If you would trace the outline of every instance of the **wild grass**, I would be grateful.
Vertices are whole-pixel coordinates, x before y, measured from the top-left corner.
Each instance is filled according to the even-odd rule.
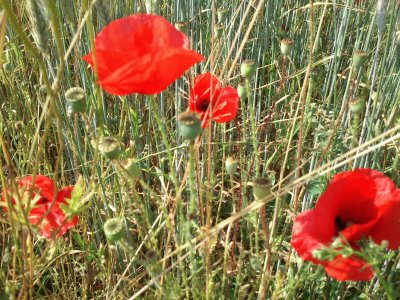
[[[144,11],[144,1],[76,0],[39,1],[1,0],[0,59],[2,63],[0,94],[1,189],[6,188],[12,180],[31,174],[44,174],[54,179],[60,186],[73,185],[82,177],[85,184],[84,199],[89,200],[89,207],[80,217],[79,224],[60,239],[48,240],[23,229],[0,210],[0,299],[139,299],[386,299],[385,291],[377,278],[367,282],[339,282],[327,276],[322,268],[301,260],[290,245],[291,227],[296,214],[312,207],[334,174],[344,170],[367,167],[383,172],[400,186],[399,165],[400,130],[399,115],[400,93],[399,2],[395,0],[357,1],[242,0],[159,1],[159,13],[173,24],[179,21],[187,22],[191,47],[208,59],[191,69],[161,94],[153,97],[138,95],[119,97],[105,93],[97,84],[92,71],[81,57],[90,51],[95,36],[109,21]],[[228,86],[246,85],[250,98],[241,100],[239,114],[233,122],[208,126],[193,146],[183,140],[177,129],[177,116],[187,109],[189,90],[194,76],[210,70]],[[107,160],[100,155],[96,146],[101,136],[113,136],[123,144],[123,158],[135,158],[141,169],[141,180],[136,182],[121,175],[118,163]],[[67,112],[65,91],[77,85],[85,90],[87,108],[85,114],[71,115]],[[399,297],[400,289],[399,252],[381,263],[381,274]],[[123,242],[115,244],[107,242],[103,229],[105,221],[117,216],[124,220],[126,232]],[[255,201],[249,183],[259,176],[269,178],[273,186],[271,194],[261,201]],[[255,76],[245,83],[240,75],[240,63],[246,59],[252,59],[258,67]],[[352,57],[356,50],[368,51],[368,57],[363,70],[352,69]],[[365,102],[365,108],[356,119],[349,109],[349,101],[360,96]],[[222,38],[215,37],[214,28],[218,22],[217,10],[227,9]],[[226,174],[225,161],[230,155],[239,159],[239,169],[233,177]],[[280,40],[287,37],[294,39],[293,51],[286,59],[280,53]]]

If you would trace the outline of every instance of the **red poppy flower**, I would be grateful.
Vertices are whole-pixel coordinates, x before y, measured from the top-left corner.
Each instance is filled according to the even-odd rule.
[[[234,119],[238,111],[239,97],[236,89],[230,86],[222,87],[220,81],[213,75],[207,72],[194,78],[194,85],[190,92],[189,110],[199,113],[202,119],[203,129],[207,125],[210,115],[213,120],[219,123],[225,123]],[[213,107],[209,108],[211,102]]]
[[[55,192],[54,189],[54,182],[46,176],[40,175],[36,175],[34,184],[32,181],[33,177],[29,176],[23,178],[19,180],[19,184],[23,191],[29,194],[35,201],[33,208],[29,211],[28,218],[29,222],[34,225],[37,225],[42,235],[47,238],[53,237],[55,234],[59,237],[65,234],[67,230],[74,227],[78,221],[78,216],[75,216],[72,220],[68,220],[60,207],[60,204],[67,204],[65,199],[71,197],[73,186],[68,186],[60,190],[57,194],[57,196],[53,205],[52,204]],[[2,201],[5,201],[4,193],[3,191]],[[6,206],[3,206],[5,212],[8,212]],[[12,198],[12,202],[15,206],[16,201]],[[45,214],[47,214],[41,222],[39,222]],[[22,194],[20,198],[24,198]]]
[[[161,92],[182,75],[189,67],[205,59],[201,55],[189,49],[189,41],[186,35],[179,31],[161,16],[145,14],[136,14],[110,23],[98,34],[95,40],[95,50],[98,76],[100,84],[107,92],[117,95],[126,95],[134,93],[149,94],[156,94]],[[92,52],[82,58],[94,68]]]
[[[388,241],[388,248],[397,249],[400,245],[400,193],[393,182],[380,172],[368,169],[357,169],[359,170],[344,172],[336,175],[328,186],[326,190],[320,197],[314,209],[306,211],[296,217],[293,227],[291,244],[302,258],[324,266],[327,273],[332,277],[338,280],[370,280],[373,276],[372,268],[362,259],[354,255],[346,258],[339,255],[331,261],[322,261],[313,257],[313,251],[331,246],[333,240],[340,235],[345,237],[349,244],[356,250],[360,249],[357,242],[364,238],[372,238],[378,245],[384,240]]]

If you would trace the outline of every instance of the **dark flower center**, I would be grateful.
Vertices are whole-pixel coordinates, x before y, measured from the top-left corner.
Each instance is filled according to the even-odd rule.
[[[350,221],[345,221],[339,216],[338,215],[335,219],[335,224],[338,232],[345,230],[348,227],[352,226],[355,223]]]
[[[206,112],[208,108],[209,104],[209,99],[199,99],[196,103],[196,109],[202,111],[202,112]]]

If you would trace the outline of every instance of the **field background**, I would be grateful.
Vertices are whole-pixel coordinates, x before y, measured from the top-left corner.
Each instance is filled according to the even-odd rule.
[[[385,299],[385,292],[376,277],[370,282],[338,282],[326,276],[323,268],[302,261],[290,245],[291,227],[295,214],[312,207],[334,174],[354,168],[366,167],[382,171],[399,186],[400,22],[400,5],[398,0],[334,1],[256,0],[244,1],[160,0],[159,13],[173,24],[179,21],[187,22],[187,33],[193,49],[206,57],[206,61],[192,68],[161,94],[154,97],[135,95],[120,97],[110,95],[101,90],[82,56],[88,53],[94,37],[109,21],[144,11],[144,1],[37,0],[37,11],[27,10],[27,0],[0,0],[1,15],[0,38],[2,70],[0,74],[0,133],[1,189],[10,179],[33,174],[43,174],[55,179],[59,186],[74,185],[81,176],[85,185],[83,199],[88,202],[88,209],[81,214],[78,225],[61,238],[53,240],[29,234],[0,211],[0,299],[124,299],[128,298],[199,299]],[[189,89],[194,76],[209,70],[227,85],[245,84],[240,75],[240,63],[246,59],[252,59],[257,65],[257,73],[248,83],[251,90],[249,98],[241,100],[239,113],[234,122],[213,125],[205,130],[192,149],[181,137],[177,128],[177,115],[187,109]],[[118,162],[104,159],[94,146],[101,136],[115,136],[123,146],[122,158],[135,158],[141,169],[141,180],[137,182],[121,175]],[[72,115],[67,113],[65,90],[78,85],[85,90],[87,105],[86,114]],[[124,239],[114,244],[107,242],[103,228],[105,221],[114,217],[122,218],[126,228]],[[399,253],[381,264],[383,277],[400,294]],[[273,186],[272,193],[265,201],[255,201],[249,183],[257,176],[268,177]],[[356,50],[368,51],[368,57],[363,70],[352,69],[352,57]],[[284,59],[280,50],[280,40],[287,37],[293,38],[294,44],[290,57]],[[235,176],[227,175],[224,165],[228,156],[235,156],[240,162]],[[219,12],[222,8],[228,11],[221,38],[214,35]],[[355,96],[366,105],[359,114],[351,113],[348,106]],[[189,173],[191,161],[196,169]]]

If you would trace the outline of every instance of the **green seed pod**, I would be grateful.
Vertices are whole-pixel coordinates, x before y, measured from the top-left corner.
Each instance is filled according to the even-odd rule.
[[[349,108],[352,113],[357,114],[361,113],[364,108],[365,104],[364,98],[360,97],[355,97],[351,99],[350,98],[349,104]]]
[[[200,117],[197,113],[188,111],[189,112],[185,112],[181,113],[178,117],[179,127],[180,132],[184,139],[194,140],[200,133],[201,131],[201,122]]]
[[[281,46],[280,44],[281,52],[284,56],[289,56],[293,47],[294,41],[293,39],[289,38],[285,38],[281,40]]]
[[[247,92],[247,90],[245,86],[239,84],[237,88],[238,96],[242,99],[246,99],[248,97]]]
[[[224,23],[226,20],[227,14],[227,10],[225,9],[221,9],[217,11],[217,17],[218,23]]]
[[[130,158],[129,159],[123,160],[121,163],[121,164],[125,171],[125,174],[134,179],[140,178],[141,171],[137,163],[134,159]]]
[[[353,59],[353,67],[362,67],[367,59],[368,53],[369,52],[358,50],[354,52]]]
[[[270,193],[271,186],[269,180],[266,178],[255,178],[253,181],[253,196],[254,196],[256,200],[260,200],[266,198]]]
[[[249,79],[255,74],[256,70],[256,66],[254,61],[250,60],[247,60],[243,61],[240,68],[242,77]]]
[[[186,22],[180,21],[175,23],[175,28],[185,34],[187,34],[188,30],[188,23]]]
[[[228,175],[234,175],[237,169],[238,163],[238,161],[232,157],[228,157],[225,162],[225,167]]]
[[[102,155],[106,158],[111,160],[116,159],[119,157],[121,150],[119,142],[114,138],[112,137],[104,137],[99,143],[99,150]]]
[[[214,28],[214,32],[215,38],[221,38],[223,34],[224,29],[224,25],[222,24],[217,24]]]
[[[65,98],[66,98],[69,109],[72,113],[84,113],[86,110],[85,96],[85,92],[82,88],[78,87],[74,87],[69,89],[68,89],[65,94]]]
[[[116,242],[120,240],[124,237],[125,233],[124,222],[121,218],[114,218],[107,220],[104,225],[104,230],[106,237],[109,242]]]

